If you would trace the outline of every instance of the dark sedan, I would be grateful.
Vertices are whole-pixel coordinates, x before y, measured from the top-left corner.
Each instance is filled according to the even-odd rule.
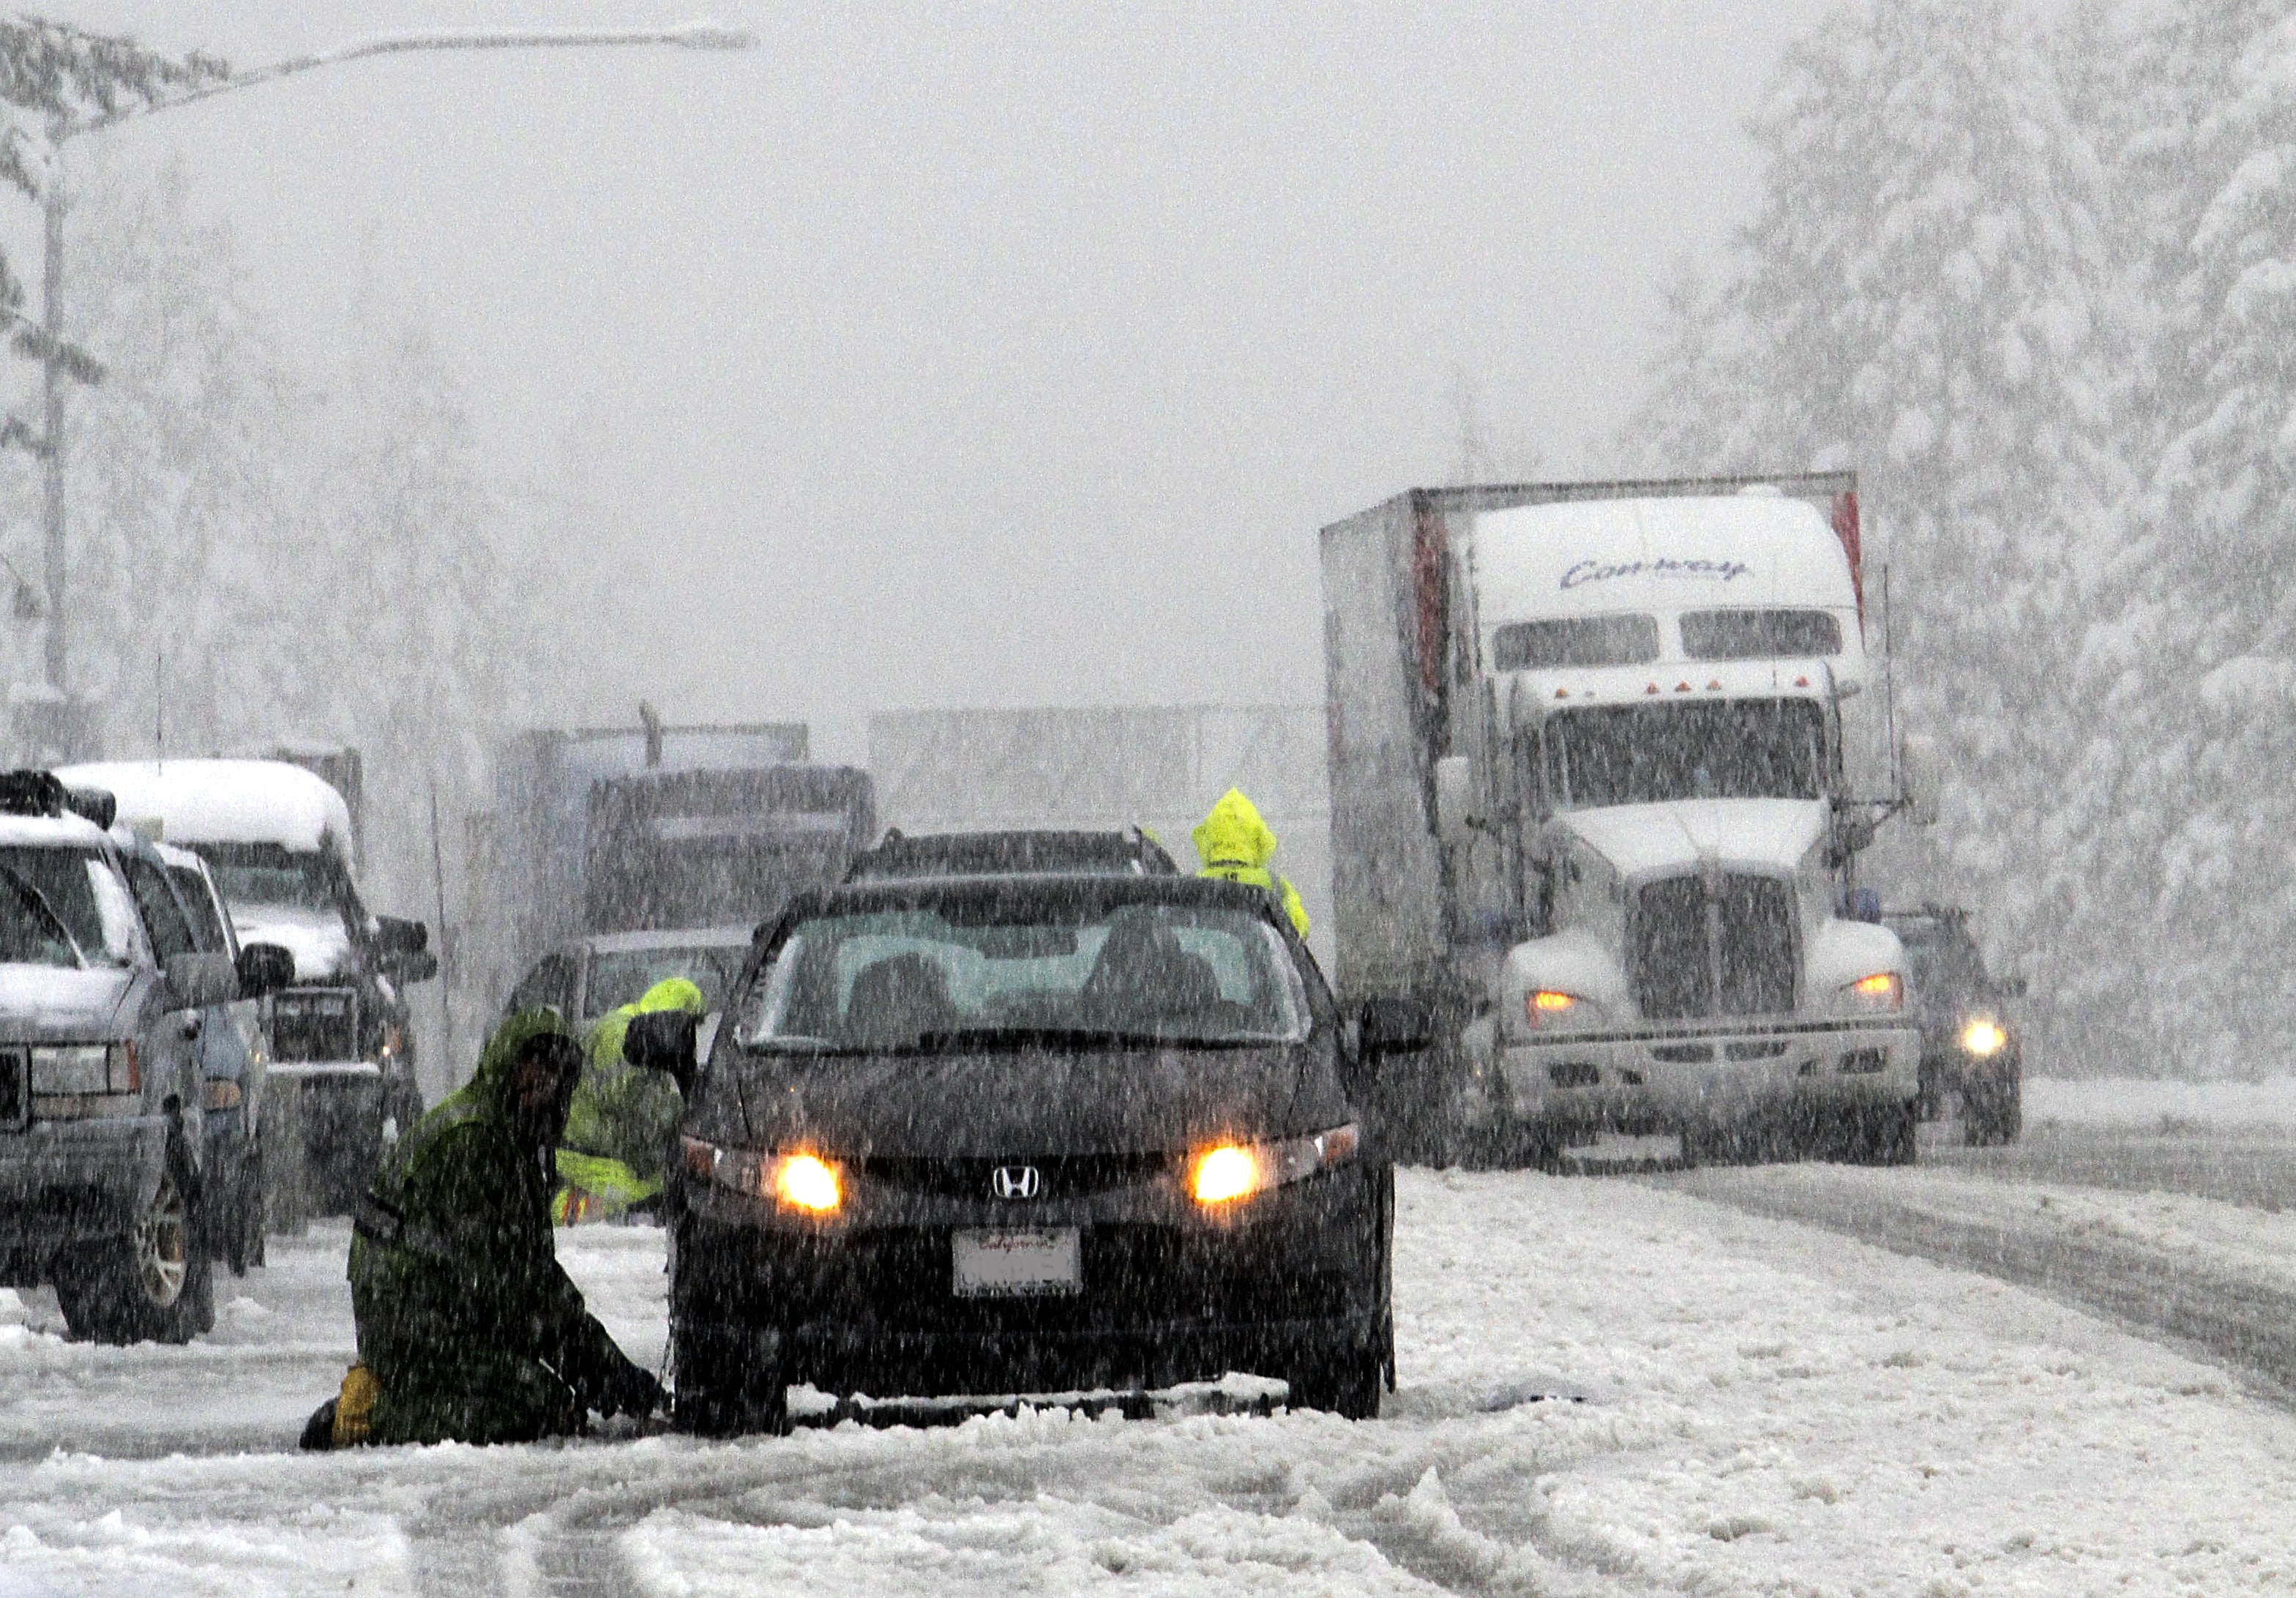
[[[882,1396],[1144,1390],[1242,1371],[1288,1380],[1294,1405],[1374,1416],[1392,1372],[1392,1166],[1363,1135],[1349,1093],[1385,1054],[1425,1045],[1423,1019],[1412,1011],[1367,1015],[1351,1038],[1308,952],[1259,889],[1188,877],[1082,875],[939,878],[856,885],[802,895],[754,954],[688,1099],[672,1186],[672,1316],[677,1416],[708,1433],[785,1427],[787,1384]],[[642,1016],[627,1045],[633,1057],[692,1073],[690,1020]]]

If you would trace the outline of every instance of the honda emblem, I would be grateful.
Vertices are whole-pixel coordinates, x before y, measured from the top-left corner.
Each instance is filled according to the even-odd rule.
[[[1042,1190],[1042,1179],[1039,1170],[1031,1165],[997,1167],[991,1175],[991,1192],[996,1198],[1007,1201],[1034,1199]]]

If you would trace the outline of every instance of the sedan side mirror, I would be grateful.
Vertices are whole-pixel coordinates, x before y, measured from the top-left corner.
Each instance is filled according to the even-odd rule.
[[[1434,1027],[1431,1012],[1423,1003],[1412,998],[1380,997],[1365,1001],[1360,1011],[1357,1053],[1365,1064],[1391,1054],[1423,1052],[1433,1045]]]
[[[628,1063],[645,1069],[662,1070],[670,1076],[683,1094],[690,1096],[693,1081],[698,1070],[697,1045],[698,1025],[701,1018],[684,1011],[657,1011],[633,1016],[623,1037],[623,1056]]]
[[[280,945],[258,942],[242,946],[236,963],[240,997],[247,999],[259,998],[291,986],[297,971],[291,952]]]

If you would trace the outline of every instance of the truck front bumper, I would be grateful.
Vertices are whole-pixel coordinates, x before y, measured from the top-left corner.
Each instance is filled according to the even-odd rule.
[[[1742,1127],[1777,1113],[1872,1109],[1913,1101],[1917,1090],[1922,1035],[1915,1026],[1860,1020],[1755,1024],[1677,1030],[1568,1034],[1502,1044],[1497,1057],[1499,1081],[1487,1096],[1513,1121],[1562,1130],[1670,1131]]]

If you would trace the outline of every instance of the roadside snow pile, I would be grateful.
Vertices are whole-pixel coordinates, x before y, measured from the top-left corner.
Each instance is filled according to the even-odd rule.
[[[276,1449],[341,1365],[295,1352],[340,1306],[340,1233],[280,1250],[286,1267],[250,1276],[242,1293],[274,1313],[228,1316],[236,1344],[110,1351],[68,1344],[90,1412],[50,1412],[44,1438],[16,1434],[0,1496],[0,1591],[230,1593],[523,1589],[621,1583],[651,1594],[860,1592],[954,1598],[1059,1591],[1434,1593],[1447,1588],[1607,1593],[1963,1594],[1986,1592],[2259,1593],[2296,1586],[2284,1507],[2296,1493],[2296,1417],[2244,1395],[2219,1372],[2004,1285],[1639,1184],[1521,1175],[1404,1172],[1398,1182],[1397,1293],[1403,1388],[1381,1423],[1209,1414],[1148,1422],[1043,1409],[930,1430],[805,1430],[791,1438],[709,1446],[676,1438],[484,1450],[456,1447],[118,1460],[91,1453],[132,1397],[144,1406],[143,1453],[200,1445],[175,1412],[206,1393],[277,1412]],[[643,1360],[661,1346],[660,1233],[589,1226],[561,1233],[562,1253],[617,1335]],[[19,1390],[0,1355],[1,1421]]]
[[[2154,1130],[2258,1128],[2296,1128],[2296,1077],[2281,1076],[2253,1083],[2220,1081],[2206,1082],[2107,1078],[2095,1079],[2028,1078],[2023,1085],[2025,1115],[2029,1122],[2137,1127]]]

